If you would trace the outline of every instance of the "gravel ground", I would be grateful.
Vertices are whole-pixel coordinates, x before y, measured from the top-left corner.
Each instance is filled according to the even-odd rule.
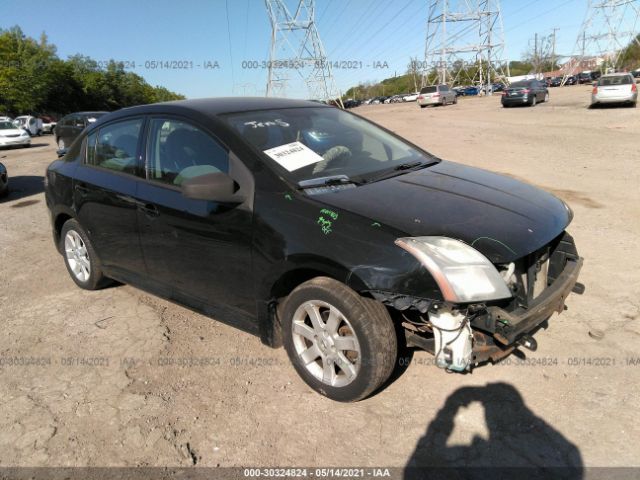
[[[640,400],[639,297],[640,180],[637,166],[640,111],[630,108],[587,109],[589,87],[579,86],[551,90],[551,102],[531,108],[500,109],[498,98],[462,98],[458,105],[420,110],[415,104],[363,106],[355,110],[444,158],[518,177],[548,190],[565,199],[576,212],[570,230],[585,261],[581,279],[587,289],[584,296],[571,295],[566,312],[550,320],[548,329],[537,333],[538,351],[466,374],[447,374],[432,365],[430,355],[417,351],[387,387],[373,397],[356,404],[338,404],[312,392],[295,374],[283,350],[272,350],[247,334],[126,285],[95,292],[82,291],[74,285],[53,245],[41,178],[55,151],[52,137],[35,138],[31,149],[0,151],[11,178],[11,196],[0,203],[0,295],[3,335],[0,344],[0,466],[395,466],[430,464],[507,465],[639,466],[640,424],[634,420]],[[589,336],[596,329],[605,333],[601,340]],[[198,365],[178,364],[194,358]]]

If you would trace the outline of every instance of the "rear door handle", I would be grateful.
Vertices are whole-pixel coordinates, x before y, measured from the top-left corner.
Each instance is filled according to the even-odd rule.
[[[159,216],[159,211],[155,204],[145,203],[147,204],[139,204],[138,207],[141,211],[145,213],[148,217],[155,217]]]
[[[86,194],[89,192],[89,188],[82,184],[77,184],[76,182],[75,189],[76,191],[82,194]]]

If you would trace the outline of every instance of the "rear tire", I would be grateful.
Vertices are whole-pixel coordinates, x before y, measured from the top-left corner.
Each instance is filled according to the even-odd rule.
[[[550,97],[548,91],[545,95],[544,99],[544,103],[547,103],[549,101]]]
[[[284,304],[282,321],[284,346],[296,371],[311,388],[333,400],[344,402],[358,401],[370,395],[388,379],[393,371],[397,357],[398,343],[393,323],[386,308],[379,302],[359,295],[345,284],[327,277],[317,277],[300,285],[289,295]]]
[[[420,105],[420,108],[426,108],[427,105]]]
[[[88,290],[98,290],[106,285],[110,282],[102,273],[100,262],[96,253],[88,237],[83,229],[76,220],[70,219],[62,227],[60,238],[60,251],[62,252],[67,269],[73,281],[81,288]]]
[[[453,102],[454,105],[458,103],[457,98],[457,96],[455,96]]]
[[[536,106],[537,102],[537,97],[534,95],[531,101],[530,106],[532,107]]]

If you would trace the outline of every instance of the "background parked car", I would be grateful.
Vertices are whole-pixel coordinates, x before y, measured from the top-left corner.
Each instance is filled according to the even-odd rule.
[[[549,93],[545,82],[537,80],[525,80],[523,81],[515,82],[502,93],[501,102],[504,108],[517,105],[523,105],[534,106],[539,102],[545,102],[549,100]]]
[[[628,104],[636,107],[638,96],[638,89],[633,76],[629,73],[614,73],[601,76],[597,83],[594,87],[592,92],[591,103],[591,107],[602,104]]]
[[[546,83],[548,87],[560,87],[562,83],[563,77],[558,76],[556,77],[552,77],[548,78]]]
[[[344,101],[343,104],[346,109],[353,108],[358,106],[362,103],[358,100],[352,99],[348,99]]]
[[[46,115],[44,115],[39,118],[41,118],[43,123],[42,126],[43,126],[42,133],[44,133],[53,134],[57,123],[55,119],[53,117]]]
[[[26,115],[16,117],[13,123],[20,128],[24,129],[26,131],[32,136],[38,136],[42,134],[43,130],[43,124],[42,120],[33,116]]]
[[[4,164],[0,163],[0,197],[5,197],[8,193],[8,181],[9,183],[8,174],[6,168]]]
[[[84,129],[88,125],[95,122],[98,118],[109,112],[98,111],[100,112],[78,112],[70,114],[62,118],[56,126],[55,131],[56,141],[59,149],[63,149],[69,147],[77,137]]]
[[[0,121],[0,147],[7,147],[18,146],[29,147],[31,143],[31,139],[30,136],[26,130],[9,121]]]
[[[12,118],[8,116],[0,116],[0,121],[6,121],[13,122],[13,118]]]
[[[414,92],[416,93],[412,93],[404,95],[402,99],[404,103],[405,102],[409,102],[416,101],[418,97],[419,93],[420,92]]]
[[[574,75],[568,76],[565,82],[565,85],[574,85],[578,84],[579,80],[578,81],[578,76]]]
[[[424,108],[430,105],[438,105],[457,104],[457,94],[446,85],[442,84],[442,85],[427,86],[422,88],[418,97],[417,102],[420,107]]]
[[[631,73],[634,78],[640,78],[640,69],[635,69],[637,70],[633,70]]]
[[[474,96],[479,95],[479,94],[481,90],[479,87],[473,86],[465,86],[460,90],[462,94],[462,96]]]

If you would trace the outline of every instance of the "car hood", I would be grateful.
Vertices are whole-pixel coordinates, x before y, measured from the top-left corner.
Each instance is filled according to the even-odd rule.
[[[462,240],[480,251],[493,263],[511,262],[540,248],[559,235],[571,221],[572,213],[560,199],[542,190],[517,180],[479,169],[444,161],[436,165],[420,170],[359,187],[321,195],[315,198],[329,205],[349,211],[396,229],[409,236],[444,236]]]
[[[4,136],[20,134],[24,132],[25,131],[21,128],[15,128],[11,129],[4,129],[0,130],[0,136]]]

